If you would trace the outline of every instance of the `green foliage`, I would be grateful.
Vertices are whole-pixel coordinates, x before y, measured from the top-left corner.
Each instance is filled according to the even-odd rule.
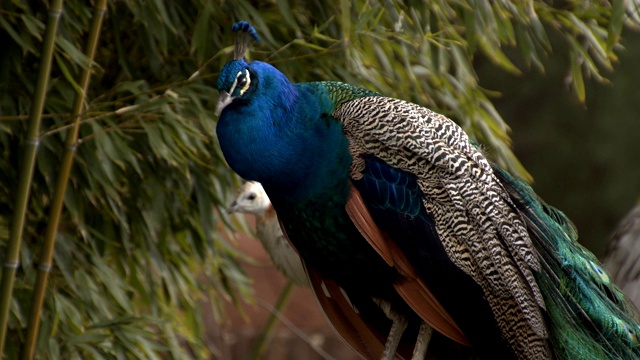
[[[492,102],[513,129],[513,147],[517,156],[534,176],[536,192],[546,200],[566,213],[580,231],[580,242],[597,255],[602,255],[606,239],[626,211],[632,207],[640,191],[640,168],[637,156],[637,136],[640,132],[638,117],[640,105],[636,100],[636,90],[640,75],[637,60],[640,55],[640,32],[626,32],[622,34],[621,40],[625,49],[619,52],[619,61],[615,66],[614,72],[608,74],[609,83],[586,82],[587,98],[585,104],[579,103],[566,84],[568,72],[565,65],[568,49],[558,49],[545,63],[546,70],[543,78],[534,71],[527,72],[522,76],[496,76],[493,67],[485,61],[482,66],[476,66],[483,86],[503,91],[505,95]],[[557,38],[551,37],[552,43],[559,44]]]
[[[227,194],[239,181],[227,170],[215,142],[212,103],[216,97],[210,80],[188,80],[201,64],[191,54],[191,39],[200,7],[184,7],[169,2],[112,2],[103,28],[93,76],[81,120],[80,139],[66,195],[38,344],[37,358],[156,358],[163,353],[174,358],[203,357],[209,352],[204,340],[198,301],[208,293],[220,318],[222,302],[250,296],[249,285],[237,262],[238,253],[223,240],[224,228],[231,225],[224,210],[229,201]],[[90,4],[68,2],[63,12],[56,42],[55,57],[41,130],[39,148],[12,307],[6,353],[16,355],[24,339],[42,239],[68,126],[72,121],[69,115],[77,87],[78,72],[90,65],[82,51],[91,14]],[[5,249],[12,215],[26,124],[22,115],[28,112],[47,9],[14,6],[1,12],[5,50],[2,78],[0,144],[2,180],[0,184],[0,243]],[[220,48],[210,42],[208,49]]]
[[[584,76],[606,82],[601,72],[611,69],[623,24],[640,24],[635,5],[621,1],[602,1],[550,3],[545,1],[395,1],[344,1],[297,3],[277,2],[278,7],[266,6],[254,7],[243,1],[234,4],[234,8],[222,10],[233,14],[223,27],[227,32],[233,22],[240,19],[252,21],[265,42],[253,52],[254,58],[265,59],[276,66],[296,82],[319,80],[338,80],[372,89],[386,95],[413,101],[445,114],[458,122],[481,143],[485,145],[498,163],[527,180],[532,180],[511,151],[507,125],[493,106],[491,98],[499,95],[481,87],[474,66],[475,57],[481,55],[491,60],[496,68],[515,74],[532,67],[544,74],[544,60],[554,52],[548,38],[550,33],[557,34],[569,50],[570,58],[564,65],[571,70],[569,79],[579,100],[585,99]]]
[[[40,248],[67,130],[80,70],[92,66],[94,71],[81,120],[80,140],[67,190],[38,344],[37,358],[114,358],[205,357],[209,351],[203,342],[197,299],[209,292],[218,312],[224,299],[248,298],[250,289],[236,261],[238,255],[221,237],[232,224],[223,209],[238,181],[225,164],[215,140],[214,83],[218,71],[231,56],[233,41],[230,24],[238,20],[251,20],[264,40],[249,55],[274,63],[294,81],[338,80],[426,105],[455,119],[494,155],[494,159],[526,179],[527,174],[510,150],[507,126],[494,108],[490,97],[498,95],[480,87],[473,61],[480,53],[500,69],[516,74],[531,67],[544,72],[544,59],[554,53],[548,38],[551,31],[562,39],[571,54],[566,63],[576,96],[585,99],[584,76],[604,81],[601,71],[611,69],[623,25],[639,22],[637,13],[624,1],[555,2],[535,1],[390,1],[270,2],[185,0],[171,1],[110,1],[93,65],[82,52],[91,17],[90,3],[67,1],[57,34],[54,60],[40,134],[40,142],[14,294],[7,353],[12,357],[21,350]],[[24,138],[47,15],[45,4],[13,1],[0,9],[0,41],[4,44],[0,64],[0,244],[5,249],[14,206]]]

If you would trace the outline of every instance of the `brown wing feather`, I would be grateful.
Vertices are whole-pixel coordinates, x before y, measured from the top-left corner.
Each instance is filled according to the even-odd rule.
[[[313,269],[309,269],[308,272],[312,288],[321,307],[328,321],[334,329],[351,348],[361,356],[366,359],[374,359],[379,358],[384,349],[385,338],[382,333],[365,322],[351,305],[348,299],[338,285],[333,281],[322,277],[322,275]]]
[[[383,352],[387,334],[383,333],[389,329],[378,329],[366,322],[352,305],[348,297],[336,282],[325,277],[316,270],[305,265],[311,288],[328,322],[343,341],[364,359],[379,359]],[[409,349],[404,348],[398,350],[403,352],[404,358],[409,358],[411,353]],[[283,233],[288,239],[285,229],[280,222]],[[402,360],[401,356],[397,355],[395,359]]]
[[[361,196],[355,187],[352,187],[350,196],[346,206],[347,213],[361,233],[371,245],[388,264],[395,267],[405,279],[395,284],[396,290],[407,303],[423,320],[439,332],[455,341],[465,345],[471,345],[455,322],[419,277],[414,269],[401,251],[376,225],[366,207]]]
[[[377,227],[365,205],[358,191],[352,186],[350,196],[346,206],[346,211],[360,232],[371,245],[388,264],[395,267],[404,279],[395,285],[396,290],[407,303],[420,317],[437,331],[461,344],[469,346],[470,343],[457,325],[424,283],[417,275],[415,270],[395,244]],[[335,281],[324,277],[314,269],[305,266],[308,275],[312,290],[328,321],[345,342],[356,352],[365,359],[379,359],[383,351],[386,338],[385,330],[375,328],[361,317],[351,304],[347,296]],[[284,235],[288,238],[284,227],[280,224]]]

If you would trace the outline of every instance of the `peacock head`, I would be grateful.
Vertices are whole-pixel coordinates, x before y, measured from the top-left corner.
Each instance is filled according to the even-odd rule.
[[[249,65],[243,58],[249,44],[253,41],[259,42],[260,40],[254,27],[250,23],[243,21],[235,23],[232,27],[232,31],[236,33],[236,38],[234,52],[234,59],[225,65],[220,74],[217,83],[217,88],[220,92],[220,96],[215,111],[216,116],[219,116],[223,109],[235,100],[249,97],[251,92],[250,90],[255,88],[255,81],[252,87],[252,80]]]
[[[237,99],[248,98],[251,92],[252,86],[252,79],[248,64],[242,59],[229,61],[224,67],[219,76],[217,83],[217,88],[220,94],[215,111],[216,116],[219,116],[223,109],[232,102]],[[255,82],[252,87],[255,89]]]

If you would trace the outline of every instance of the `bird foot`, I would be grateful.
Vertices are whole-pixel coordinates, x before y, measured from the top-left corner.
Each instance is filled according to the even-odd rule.
[[[398,345],[404,332],[408,325],[408,322],[406,318],[393,310],[389,302],[374,297],[374,302],[380,307],[387,317],[393,322],[387,338],[381,360],[390,360],[394,359]],[[417,337],[411,360],[425,360],[427,349],[433,333],[433,328],[428,324],[423,322],[420,327]]]
[[[420,327],[416,342],[412,356],[411,360],[424,360],[426,355],[427,349],[431,339],[433,332],[433,328],[427,323],[423,322]]]
[[[394,359],[398,345],[404,332],[408,325],[407,319],[403,316],[391,309],[391,304],[388,302],[380,299],[374,298],[374,302],[380,307],[387,317],[393,322],[386,341],[384,350],[381,356],[380,360],[390,360]]]

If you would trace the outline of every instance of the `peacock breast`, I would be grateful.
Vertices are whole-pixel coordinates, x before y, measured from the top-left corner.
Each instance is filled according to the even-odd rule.
[[[353,286],[375,288],[370,282],[378,282],[392,284],[397,275],[394,269],[390,268],[361,235],[350,219],[345,209],[347,194],[336,193],[318,200],[293,204],[289,202],[272,199],[273,204],[284,227],[288,237],[307,265],[317,269],[327,277],[340,280],[341,285],[353,284]]]

